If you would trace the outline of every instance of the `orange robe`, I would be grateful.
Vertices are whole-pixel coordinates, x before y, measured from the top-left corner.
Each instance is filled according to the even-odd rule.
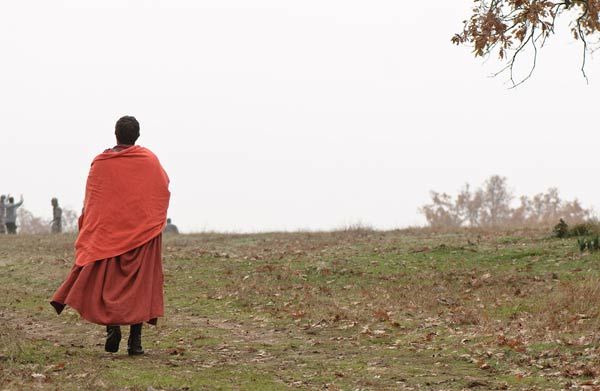
[[[121,150],[117,148],[104,152],[94,159],[87,182],[83,213],[80,219],[80,229],[76,244],[75,264],[67,278],[53,296],[51,303],[60,315],[66,304],[77,310],[83,318],[91,322],[106,325],[122,325],[146,322],[155,324],[157,318],[163,315],[163,279],[161,253],[162,237],[161,233],[165,223],[170,194],[168,190],[169,180],[158,160],[149,150],[138,146],[132,146]]]
[[[83,213],[81,219],[80,231],[75,245],[76,251],[76,264],[80,266],[99,260],[117,256],[140,246],[161,233],[166,221],[170,194],[168,189],[169,179],[155,155],[147,149],[139,146],[132,146],[117,152],[110,150],[97,156],[93,161],[87,181]]]

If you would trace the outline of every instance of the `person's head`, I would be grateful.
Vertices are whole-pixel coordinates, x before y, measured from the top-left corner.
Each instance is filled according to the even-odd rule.
[[[14,199],[11,195],[11,197],[8,197],[9,204],[10,202],[11,204],[14,203]]]
[[[167,224],[171,224],[171,220],[172,222],[171,218],[167,218]]]
[[[52,198],[51,201],[52,206],[54,207],[58,206],[58,199],[56,198]]]
[[[4,195],[0,195],[0,201],[4,201],[6,198],[6,196]]]
[[[118,144],[130,145],[134,145],[139,136],[139,132],[140,128],[139,123],[133,116],[124,116],[119,119],[116,123],[115,128],[115,133]]]

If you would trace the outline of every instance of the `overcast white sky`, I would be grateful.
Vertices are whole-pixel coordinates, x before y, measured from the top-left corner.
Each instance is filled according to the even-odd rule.
[[[40,216],[51,217],[50,197],[57,196],[65,207],[80,210],[89,163],[97,153],[114,144],[114,122],[122,115],[135,115],[142,125],[140,143],[157,153],[171,178],[172,199],[169,214],[185,232],[209,229],[233,231],[328,229],[360,221],[384,229],[425,223],[416,209],[428,201],[429,189],[454,192],[466,182],[478,185],[491,174],[505,175],[517,194],[534,194],[556,185],[566,198],[578,197],[587,206],[600,207],[600,188],[596,180],[600,134],[597,128],[599,74],[596,61],[589,64],[590,85],[579,74],[580,46],[563,36],[542,51],[534,78],[517,90],[508,90],[503,78],[487,77],[501,65],[474,59],[468,49],[452,47],[450,40],[468,14],[472,1],[324,0],[200,0],[128,1],[122,0],[0,1],[0,120],[1,148],[0,193],[25,194],[25,207]]]

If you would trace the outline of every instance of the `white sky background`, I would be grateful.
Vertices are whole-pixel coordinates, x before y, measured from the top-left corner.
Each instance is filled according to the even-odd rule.
[[[329,229],[360,221],[384,229],[425,223],[416,209],[429,200],[429,189],[455,192],[467,181],[476,186],[493,173],[507,176],[516,194],[533,194],[557,185],[565,198],[578,197],[586,205],[600,209],[600,189],[595,180],[598,164],[598,61],[588,63],[589,86],[579,72],[581,51],[566,29],[541,52],[535,77],[516,90],[507,90],[506,77],[488,78],[501,64],[473,58],[468,49],[454,47],[449,40],[467,17],[472,1],[325,0],[103,1],[70,0],[61,2],[0,0],[0,193],[25,194],[25,207],[40,216],[51,217],[50,197],[58,196],[63,206],[80,210],[89,163],[96,154],[114,144],[114,122],[123,114],[135,115],[142,125],[140,143],[157,153],[171,178],[172,199],[169,214],[183,231],[215,230],[238,231]]]

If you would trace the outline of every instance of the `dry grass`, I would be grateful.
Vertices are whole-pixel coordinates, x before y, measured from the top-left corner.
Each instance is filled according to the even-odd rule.
[[[37,388],[176,389],[419,389],[556,389],[594,387],[600,374],[598,339],[600,288],[600,254],[578,254],[574,240],[549,239],[547,232],[532,230],[510,231],[468,230],[435,232],[416,229],[388,232],[359,228],[326,233],[278,233],[247,235],[203,234],[165,238],[165,260],[167,316],[157,328],[146,329],[144,340],[148,355],[138,360],[102,352],[102,328],[82,322],[73,311],[57,318],[45,302],[72,265],[72,236],[0,238],[0,387],[8,389]]]

